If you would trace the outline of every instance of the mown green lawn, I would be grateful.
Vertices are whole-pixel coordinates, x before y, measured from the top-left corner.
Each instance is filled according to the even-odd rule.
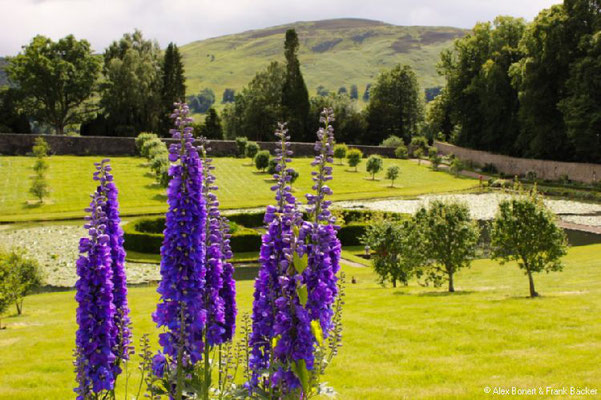
[[[28,191],[31,183],[32,167],[34,159],[30,157],[0,157],[0,222],[59,219],[81,217],[89,201],[89,194],[95,188],[92,180],[93,164],[103,157],[52,156],[48,159],[50,167],[47,173],[52,195],[43,204],[39,204]],[[412,161],[387,159],[384,164],[384,169],[393,164],[401,166],[401,174],[393,189],[389,187],[389,182],[382,180],[371,181],[365,171],[365,159],[357,172],[351,171],[345,166],[335,165],[334,178],[331,185],[334,192],[333,200],[365,199],[382,197],[407,196],[469,189],[477,186],[477,181],[466,178],[458,178],[443,172],[435,172],[424,166],[418,166]],[[270,189],[273,183],[269,174],[257,172],[255,168],[249,165],[250,159],[216,158],[215,163],[220,190],[219,195],[222,208],[243,208],[264,206],[273,202],[273,195]],[[120,191],[121,211],[123,215],[159,213],[166,211],[165,190],[155,184],[144,159],[131,157],[113,157],[112,162],[115,180]],[[293,165],[301,174],[295,186],[299,199],[304,201],[304,194],[312,186],[310,159],[302,158],[294,160]],[[380,179],[385,173],[380,173]]]
[[[527,299],[527,278],[513,265],[500,266],[489,260],[477,260],[471,269],[458,273],[456,285],[459,291],[449,296],[443,289],[425,288],[413,283],[408,287],[394,289],[377,286],[373,273],[367,268],[344,266],[349,282],[354,275],[358,284],[348,284],[344,320],[344,345],[325,377],[338,391],[342,400],[392,399],[485,399],[493,396],[484,394],[484,387],[525,388],[577,386],[601,389],[601,369],[598,362],[601,342],[601,244],[570,249],[564,272],[536,276],[537,289],[543,296],[537,299]],[[0,331],[0,399],[72,399],[73,376],[71,358],[75,328],[75,305],[72,292],[34,295],[26,299],[24,316],[4,318],[7,330]],[[130,288],[130,301],[136,338],[145,332],[157,335],[150,318],[157,299],[154,287]],[[252,281],[238,282],[238,300],[242,313],[251,310]],[[137,384],[136,368],[132,365],[131,383]],[[575,398],[566,396],[528,396],[528,398]]]

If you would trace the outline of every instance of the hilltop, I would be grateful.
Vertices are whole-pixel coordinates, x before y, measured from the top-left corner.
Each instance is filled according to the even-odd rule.
[[[423,89],[441,85],[445,82],[435,71],[441,50],[450,47],[455,39],[466,34],[467,30],[449,27],[409,26],[398,26],[377,21],[361,19],[336,19],[308,22],[299,22],[193,42],[180,48],[183,55],[187,79],[187,94],[197,93],[204,88],[210,88],[215,92],[217,105],[221,100],[224,88],[239,90],[247,84],[257,72],[274,60],[284,61],[283,48],[285,30],[295,28],[299,36],[300,43],[299,58],[310,95],[315,95],[318,86],[323,86],[331,91],[337,91],[339,87],[346,86],[348,91],[351,84],[356,84],[361,97],[367,84],[373,82],[380,71],[401,63],[411,65],[416,72]]]

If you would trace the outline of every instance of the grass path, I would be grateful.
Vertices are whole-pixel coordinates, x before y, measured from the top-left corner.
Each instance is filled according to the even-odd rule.
[[[565,272],[537,275],[535,281],[542,298],[528,300],[528,279],[513,265],[501,266],[489,260],[476,260],[471,269],[460,272],[457,277],[457,293],[449,295],[443,289],[425,288],[413,283],[406,287],[396,289],[379,287],[370,268],[344,267],[348,280],[344,322],[344,345],[324,379],[333,384],[343,400],[403,399],[485,399],[484,388],[490,386],[527,388],[576,386],[600,389],[601,370],[598,366],[601,336],[601,244],[569,249]],[[27,298],[23,316],[2,319],[8,329],[0,331],[0,400],[60,400],[72,398],[73,376],[71,358],[75,328],[75,311],[74,292],[38,294]],[[151,320],[157,298],[154,286],[130,288],[133,328],[137,339],[146,331],[156,338],[157,332]],[[252,281],[240,281],[238,285],[238,299],[241,313],[251,311]],[[131,382],[137,383],[137,370],[132,366]],[[562,396],[528,396],[535,399],[549,398],[558,399]],[[350,284],[351,277],[355,277],[357,284]]]
[[[43,204],[33,203],[29,190],[34,159],[30,157],[4,157],[0,158],[0,222],[61,219],[81,217],[94,187],[91,177],[94,170],[93,164],[103,157],[51,156],[49,160],[48,178],[51,190],[50,198]],[[395,188],[390,188],[388,181],[366,179],[365,161],[360,165],[359,172],[349,171],[346,166],[334,165],[333,193],[332,200],[368,199],[388,197],[409,196],[432,193],[466,190],[477,186],[477,181],[465,178],[457,178],[443,172],[436,172],[406,160],[385,159],[385,168],[393,164],[400,166],[401,176],[395,183]],[[264,206],[273,202],[273,193],[269,190],[273,183],[269,175],[257,172],[249,163],[250,159],[216,158],[215,162],[220,201],[223,208],[246,208]],[[165,190],[157,186],[143,159],[131,157],[113,157],[112,164],[116,182],[119,190],[122,215],[134,215],[165,212],[166,208]],[[296,193],[304,201],[304,195],[312,186],[310,158],[294,159],[292,166],[301,173],[295,185]]]

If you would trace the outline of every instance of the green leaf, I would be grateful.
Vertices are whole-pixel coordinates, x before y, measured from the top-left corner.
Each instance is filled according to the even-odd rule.
[[[323,332],[319,321],[318,320],[315,320],[311,321],[311,330],[317,341],[320,347],[321,346],[323,345]]]
[[[296,270],[299,274],[302,274],[305,269],[307,268],[308,264],[308,255],[306,254],[302,256],[304,257],[299,257],[297,253],[294,253],[293,258],[293,263]]]
[[[302,359],[295,362],[292,366],[292,370],[299,380],[303,389],[304,394],[307,395],[309,392],[309,372],[307,369],[305,360]]]
[[[299,300],[302,306],[305,306],[307,302],[308,298],[308,290],[306,285],[304,284],[300,286],[296,289]]]

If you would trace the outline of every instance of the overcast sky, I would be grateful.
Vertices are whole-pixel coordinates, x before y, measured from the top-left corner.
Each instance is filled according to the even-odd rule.
[[[14,55],[38,33],[56,39],[71,33],[78,38],[85,38],[90,41],[95,51],[100,52],[112,41],[137,28],[141,29],[147,37],[157,39],[162,47],[172,41],[180,45],[202,39],[293,22],[346,17],[368,18],[398,25],[439,25],[471,28],[476,22],[490,20],[499,14],[523,17],[531,21],[541,9],[560,2],[559,0],[324,0],[134,0],[0,0],[0,55]]]

